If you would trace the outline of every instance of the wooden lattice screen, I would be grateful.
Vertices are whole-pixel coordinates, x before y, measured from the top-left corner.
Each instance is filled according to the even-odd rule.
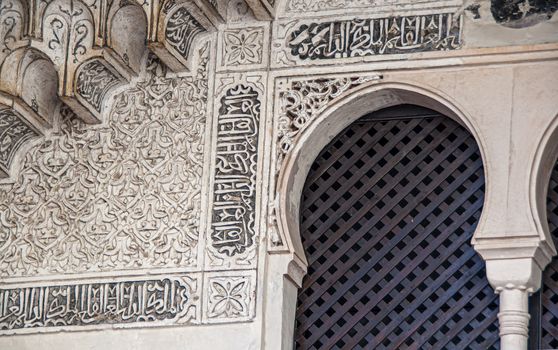
[[[484,195],[484,182],[482,162],[479,150],[473,137],[457,123],[431,111],[409,106],[400,106],[364,117],[347,128],[323,150],[313,165],[303,192],[301,215],[301,233],[310,268],[299,294],[296,317],[295,343],[297,349],[499,349],[497,317],[498,299],[486,280],[484,263],[469,244],[481,212]]]
[[[543,278],[541,290],[535,297],[535,302],[539,303],[532,314],[532,318],[538,318],[534,323],[537,328],[532,337],[540,337],[531,348],[538,349],[558,349],[558,258],[555,257],[543,273]],[[554,239],[554,243],[558,248],[558,164],[557,162],[551,175],[547,200],[547,214],[550,230]]]

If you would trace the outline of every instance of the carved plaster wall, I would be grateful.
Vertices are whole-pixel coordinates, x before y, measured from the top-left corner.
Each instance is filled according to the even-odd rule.
[[[540,265],[554,252],[544,228],[532,226],[537,212],[529,207],[528,173],[507,179],[508,160],[496,156],[508,152],[511,141],[517,149],[513,164],[528,163],[540,146],[530,142],[517,143],[524,130],[534,141],[556,113],[555,88],[552,72],[558,56],[555,37],[545,35],[557,29],[555,16],[527,29],[502,27],[490,14],[490,1],[327,0],[135,1],[74,0],[32,1],[5,0],[0,7],[0,45],[0,174],[7,178],[0,183],[0,347],[30,344],[44,335],[20,335],[47,332],[48,339],[70,339],[75,331],[111,329],[123,346],[138,346],[122,328],[154,328],[155,338],[192,328],[191,346],[202,349],[214,331],[244,330],[239,348],[290,348],[287,340],[296,293],[305,269],[305,257],[288,225],[298,222],[282,201],[292,198],[285,183],[305,177],[292,159],[311,162],[310,152],[301,154],[318,126],[334,130],[372,109],[399,103],[423,103],[465,123],[477,138],[484,155],[490,188],[478,243],[487,247],[505,231],[521,237],[521,244],[538,249]],[[526,111],[520,116],[519,86],[531,87],[522,94],[540,102],[541,119],[535,119]],[[30,88],[30,81],[40,81],[41,90]],[[171,331],[151,326],[184,326]],[[529,46],[520,46],[515,39],[528,40]],[[519,132],[510,125],[523,125]]]

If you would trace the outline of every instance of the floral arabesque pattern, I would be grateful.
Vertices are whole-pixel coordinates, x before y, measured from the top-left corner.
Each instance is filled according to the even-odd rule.
[[[166,79],[155,62],[151,61],[149,72],[144,79],[117,96],[105,126],[95,127],[84,125],[66,108],[62,110],[63,124],[59,131],[33,147],[27,154],[15,183],[3,187],[0,196],[0,276],[24,276],[108,271],[128,269],[193,267],[197,265],[204,136],[206,120],[207,88],[207,45],[202,51],[201,67],[196,78]]]

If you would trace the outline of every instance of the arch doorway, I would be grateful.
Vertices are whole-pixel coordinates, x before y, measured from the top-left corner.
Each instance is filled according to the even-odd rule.
[[[398,105],[369,114],[350,125],[325,147],[312,165],[303,190],[300,216],[302,241],[308,262],[308,273],[299,292],[296,316],[295,349],[499,349],[497,316],[498,300],[485,276],[484,262],[474,251],[470,242],[481,213],[484,197],[484,179],[481,155],[473,136],[458,123],[431,110],[413,105]]]
[[[530,324],[530,349],[554,349],[558,348],[558,257],[554,257],[550,263],[546,267],[542,275],[541,289],[530,298],[530,311],[531,315]],[[555,246],[558,247],[558,160],[552,170],[548,188],[547,198],[547,214],[548,224]]]

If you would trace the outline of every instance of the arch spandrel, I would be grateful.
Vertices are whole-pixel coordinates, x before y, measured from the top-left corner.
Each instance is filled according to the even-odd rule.
[[[313,116],[300,135],[295,138],[294,142],[283,161],[278,164],[280,167],[277,185],[277,219],[280,232],[287,239],[290,252],[300,261],[305,262],[304,252],[300,240],[298,215],[301,192],[310,167],[315,158],[322,148],[347,126],[365,114],[389,107],[402,104],[413,104],[434,110],[455,120],[466,127],[476,139],[484,160],[486,151],[482,137],[474,119],[466,115],[447,98],[426,89],[409,84],[392,82],[372,82],[358,87],[346,94],[333,100],[327,108],[317,116]],[[487,184],[491,180],[487,170]],[[481,226],[480,223],[476,234],[477,236]],[[488,215],[483,212],[483,216]]]
[[[548,225],[546,197],[548,192],[549,180],[554,167],[558,158],[558,113],[544,131],[537,146],[534,156],[532,158],[532,163],[529,169],[529,203],[535,227],[540,234],[540,238],[545,248],[546,253],[543,258],[550,258],[556,254],[556,249]]]

